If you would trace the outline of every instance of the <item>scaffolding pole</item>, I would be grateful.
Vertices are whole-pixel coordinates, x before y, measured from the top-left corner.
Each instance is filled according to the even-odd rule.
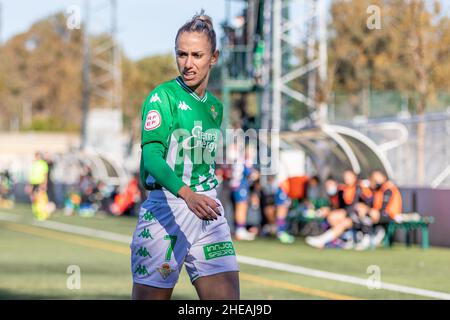
[[[326,87],[327,76],[326,11],[326,0],[272,0],[273,5],[272,16],[272,98],[273,96],[271,113],[272,119],[271,128],[277,130],[283,128],[282,117],[283,97],[286,96],[302,103],[307,107],[311,123],[319,126],[326,122],[327,106],[323,92]],[[288,69],[283,68],[282,52],[285,48],[296,49],[303,49],[306,42],[306,62]],[[297,19],[295,15],[289,14],[284,18],[282,9],[293,10],[294,4],[306,6],[304,19]],[[303,77],[307,77],[307,86],[306,90],[295,89],[288,85],[289,82],[299,80]],[[307,36],[306,41],[302,42],[292,38],[288,33],[296,29]],[[300,126],[295,124],[290,127],[295,130]]]

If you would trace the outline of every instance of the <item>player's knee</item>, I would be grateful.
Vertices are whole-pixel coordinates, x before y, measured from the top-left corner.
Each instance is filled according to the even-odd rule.
[[[348,229],[352,227],[353,226],[353,222],[351,218],[345,218],[342,223],[343,226]]]

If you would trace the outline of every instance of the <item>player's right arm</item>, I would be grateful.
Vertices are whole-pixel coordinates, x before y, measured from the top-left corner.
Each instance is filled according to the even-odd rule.
[[[194,192],[187,186],[183,182],[170,167],[165,160],[165,154],[167,151],[171,128],[173,124],[173,115],[167,94],[162,90],[155,89],[144,102],[142,116],[142,141],[143,165],[145,169],[155,180],[159,184],[164,187],[176,196],[179,196],[184,199],[190,209],[201,219],[217,219],[217,214],[220,215],[217,203],[212,199],[204,195],[199,195]]]
[[[157,183],[169,190],[172,194],[177,195],[178,191],[185,185],[182,181],[168,165],[165,159],[165,154],[168,148],[168,139],[170,134],[170,130],[173,123],[173,117],[172,112],[167,94],[162,90],[157,88],[148,96],[144,103],[142,110],[142,137],[141,145],[143,156],[143,164],[146,172],[150,174],[155,179]]]

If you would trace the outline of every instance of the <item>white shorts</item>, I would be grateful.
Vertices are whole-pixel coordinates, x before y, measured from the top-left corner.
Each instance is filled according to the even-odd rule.
[[[198,218],[187,206],[183,199],[177,198],[167,191],[155,190],[150,193],[148,198],[142,205],[131,245],[131,268],[134,283],[147,285],[160,288],[173,288],[178,280],[181,269],[184,263],[192,283],[199,277],[220,273],[239,270],[229,228],[222,205],[216,197],[217,195],[215,189],[200,193],[210,197],[220,204],[221,216],[216,220],[208,221]]]

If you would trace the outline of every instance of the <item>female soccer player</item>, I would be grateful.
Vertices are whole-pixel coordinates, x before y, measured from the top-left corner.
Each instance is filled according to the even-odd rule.
[[[216,49],[216,36],[211,19],[202,11],[178,30],[175,41],[176,61],[180,76],[160,85],[149,94],[142,107],[142,137],[141,178],[147,189],[151,190],[148,198],[142,205],[131,246],[132,255],[131,260],[133,280],[132,299],[169,299],[184,264],[200,299],[239,299],[239,289],[238,266],[228,224],[216,192],[217,181],[214,161],[223,113],[222,104],[206,89],[211,69],[217,62],[219,53]]]

